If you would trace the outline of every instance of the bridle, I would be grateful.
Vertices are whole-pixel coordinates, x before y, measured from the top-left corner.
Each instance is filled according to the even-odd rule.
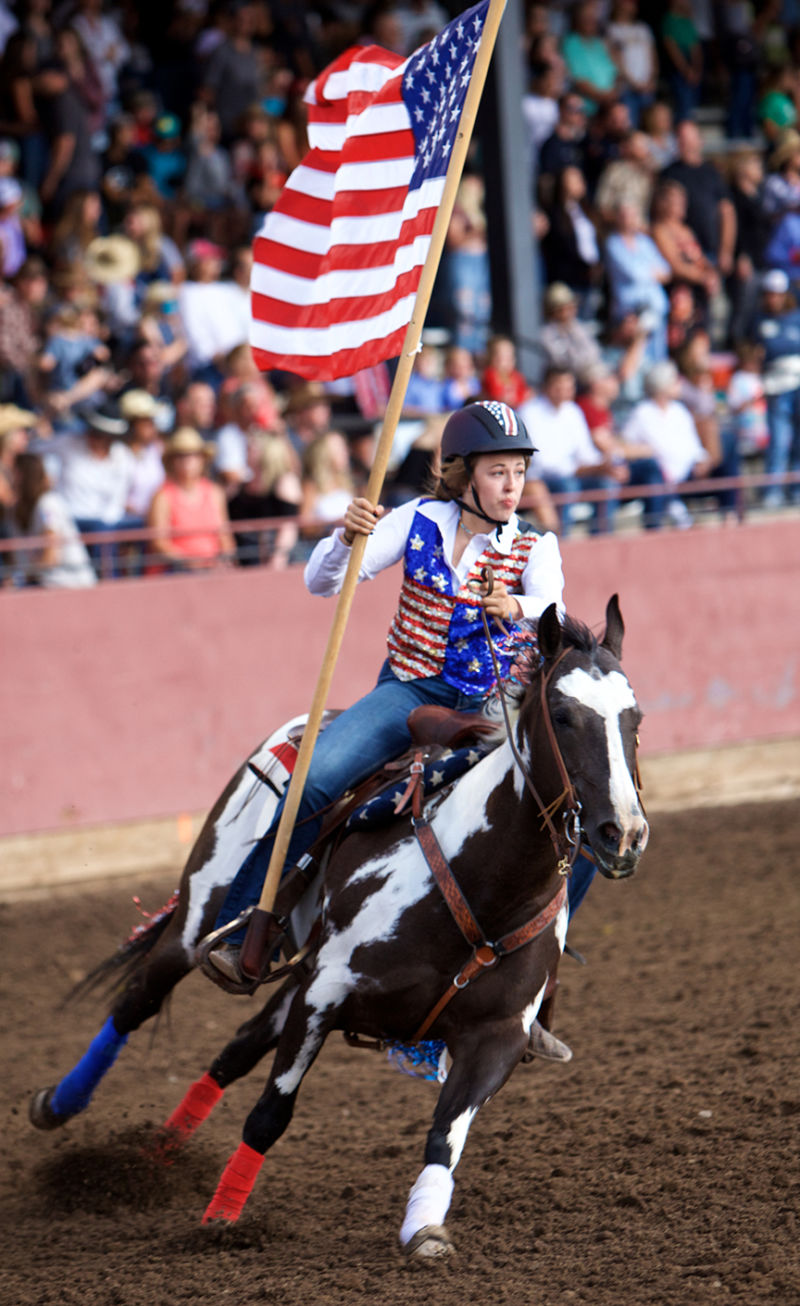
[[[557,668],[569,650],[563,648],[547,670],[540,671],[539,707],[562,784],[562,791],[549,805],[545,805],[534,784],[528,767],[519,750],[511,720],[496,653],[485,610],[481,608],[483,626],[490,652],[509,745],[527,788],[538,808],[543,824],[547,829],[557,857],[557,869],[560,875],[568,877],[580,850],[582,833],[580,820],[581,806],[568,772],[554,730],[547,700],[547,689]],[[487,587],[487,596],[492,593],[494,582],[492,568],[486,565],[480,574]],[[553,815],[565,805],[563,835],[558,832],[553,820]]]

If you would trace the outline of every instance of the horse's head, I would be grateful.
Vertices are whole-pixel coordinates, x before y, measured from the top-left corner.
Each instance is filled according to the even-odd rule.
[[[610,878],[621,878],[632,874],[646,845],[649,831],[638,794],[636,754],[637,732],[642,717],[632,688],[620,665],[624,628],[616,594],[607,604],[605,637],[599,643],[588,628],[567,617],[562,626],[554,603],[542,615],[538,624],[538,646],[543,659],[541,674],[545,679],[544,698],[552,726],[552,737],[543,727],[542,712],[534,712],[534,701],[542,701],[533,684],[520,723],[524,727],[525,720],[536,733],[536,741],[531,740],[532,757],[549,746],[553,755],[557,746],[576,797],[583,837],[591,849],[601,872]]]

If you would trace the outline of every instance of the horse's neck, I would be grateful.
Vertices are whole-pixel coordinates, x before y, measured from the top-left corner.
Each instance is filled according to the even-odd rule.
[[[460,779],[435,813],[433,825],[444,854],[453,867],[465,893],[477,908],[482,897],[496,901],[499,891],[510,911],[548,898],[550,886],[557,881],[552,844],[508,742],[505,741]]]

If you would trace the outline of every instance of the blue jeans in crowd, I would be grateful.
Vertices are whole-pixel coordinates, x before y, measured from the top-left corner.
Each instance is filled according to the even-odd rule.
[[[291,868],[315,841],[323,819],[313,816],[410,746],[411,738],[407,723],[408,713],[421,704],[438,704],[468,712],[480,710],[486,695],[465,695],[437,676],[409,681],[398,680],[387,661],[382,668],[375,688],[329,724],[320,734],[316,742],[286,860],[286,869]],[[217,926],[226,925],[250,905],[258,901],[284,804],[284,799],[278,804],[270,828],[247,856],[230,888],[217,921]],[[229,938],[232,943],[241,942],[245,934],[243,929]]]
[[[629,460],[629,487],[665,485],[663,474],[657,461],[653,458],[643,458]],[[668,497],[666,494],[649,496],[644,499],[644,529],[658,529],[662,525]]]
[[[800,390],[796,389],[771,395],[767,399],[767,417],[769,432],[769,443],[766,451],[764,471],[768,474],[778,474],[800,470]],[[784,491],[779,485],[767,487],[764,493],[764,502],[769,506],[777,506],[784,501]],[[800,495],[800,485],[795,485],[789,493],[795,501]]]
[[[544,473],[540,477],[552,494],[579,493],[586,490],[606,490],[614,492],[614,496],[607,501],[591,504],[592,513],[589,529],[591,534],[605,533],[613,530],[615,513],[619,503],[619,484],[615,479],[608,477],[563,475],[555,473]],[[559,509],[562,536],[568,536],[575,521],[574,504],[564,504]]]

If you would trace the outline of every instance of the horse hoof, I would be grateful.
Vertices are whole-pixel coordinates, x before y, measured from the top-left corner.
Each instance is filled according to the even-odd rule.
[[[455,1254],[455,1248],[445,1228],[438,1225],[432,1225],[421,1228],[411,1239],[405,1249],[409,1261],[420,1264],[449,1257]]]
[[[58,1115],[51,1109],[50,1102],[56,1086],[50,1086],[35,1093],[29,1104],[29,1118],[32,1124],[38,1129],[46,1131],[53,1130],[62,1126],[67,1123],[69,1117]]]

